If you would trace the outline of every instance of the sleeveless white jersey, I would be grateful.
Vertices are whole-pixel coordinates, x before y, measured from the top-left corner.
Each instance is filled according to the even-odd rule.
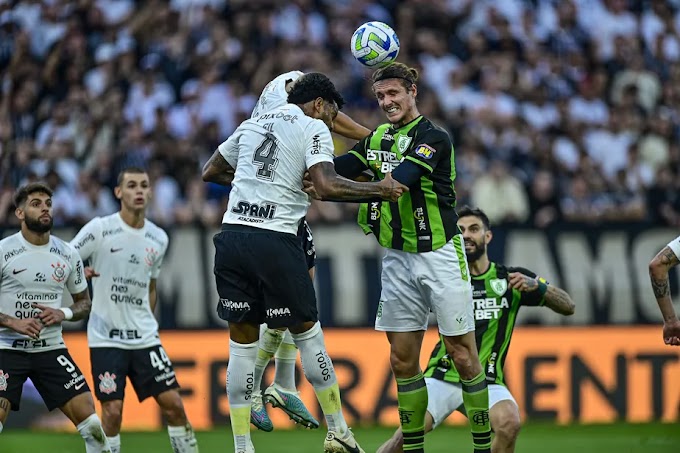
[[[84,273],[83,263],[75,249],[64,241],[52,235],[47,245],[41,246],[34,245],[25,240],[22,234],[19,232],[0,241],[1,272],[0,277],[0,312],[15,318],[24,319],[30,317],[37,317],[41,310],[30,307],[34,302],[56,309],[62,306],[62,300],[65,288],[72,294],[78,294],[88,289]],[[65,348],[61,323],[43,328],[37,341],[28,336],[20,334],[6,327],[0,327],[0,349],[9,349],[30,352],[40,352]]]
[[[306,116],[297,105],[289,104],[264,113],[258,117],[244,121],[230,137],[218,147],[218,151],[230,165],[236,169],[227,210],[223,218],[223,223],[248,225],[259,228],[287,233],[296,234],[301,219],[306,215],[310,202],[308,195],[302,191],[302,180],[305,171],[317,163],[333,161],[333,145],[330,131],[322,121]]]
[[[89,347],[113,347],[125,349],[138,349],[159,345],[158,324],[150,308],[149,299],[149,289],[150,281],[158,277],[162,261],[167,249],[169,241],[166,233],[147,219],[143,228],[138,229],[128,226],[117,213],[109,216],[95,218],[85,225],[71,242],[83,260],[88,260],[90,266],[101,276],[92,278],[93,296],[93,304],[87,328]]]
[[[305,73],[298,71],[291,71],[278,76],[268,83],[263,90],[252,113],[251,118],[255,118],[259,115],[275,108],[281,107],[287,104],[288,93],[286,90],[286,85],[288,81],[295,81]]]

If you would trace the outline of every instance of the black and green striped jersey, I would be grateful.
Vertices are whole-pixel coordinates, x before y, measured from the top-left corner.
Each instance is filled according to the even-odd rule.
[[[542,306],[545,300],[538,290],[530,292],[521,292],[508,286],[507,275],[512,272],[519,272],[531,277],[537,276],[526,268],[515,267],[507,268],[499,264],[491,263],[489,269],[483,274],[472,277],[474,311],[475,319],[475,332],[480,361],[485,370],[488,382],[505,386],[503,368],[509,348],[518,312],[521,306]],[[434,347],[424,376],[455,383],[460,382],[460,377],[445,349],[444,344],[440,337],[440,342]]]
[[[423,167],[428,172],[396,202],[380,201],[361,204],[357,221],[366,234],[373,233],[383,247],[416,253],[435,250],[443,246],[459,231],[456,224],[454,180],[456,175],[452,142],[447,132],[426,118],[420,116],[399,129],[388,123],[378,127],[368,136],[354,146],[350,153],[358,157],[365,166],[372,171],[375,179],[383,179],[386,173],[393,171],[405,158]]]

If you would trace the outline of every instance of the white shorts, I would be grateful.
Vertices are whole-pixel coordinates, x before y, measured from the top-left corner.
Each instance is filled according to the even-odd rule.
[[[425,377],[428,394],[428,405],[427,410],[432,416],[434,420],[433,428],[438,426],[463,404],[462,384],[456,384],[433,378]],[[517,404],[514,398],[505,386],[496,384],[488,384],[489,402],[489,408],[493,407],[497,403],[504,400],[510,400]]]
[[[375,330],[391,332],[412,332],[426,330],[430,311],[435,313],[440,333],[445,336],[458,336],[474,330],[474,321],[472,291],[463,242],[462,235],[456,235],[444,246],[434,251],[419,253],[411,253],[391,249],[387,250],[382,262],[382,290],[375,325]]]

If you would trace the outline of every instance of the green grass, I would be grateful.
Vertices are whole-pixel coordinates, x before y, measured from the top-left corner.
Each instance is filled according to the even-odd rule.
[[[680,452],[680,425],[660,424],[628,424],[573,426],[560,426],[533,423],[524,426],[518,441],[516,453],[675,453]],[[0,435],[0,453],[84,453],[84,446],[79,436],[70,434],[7,430]],[[325,430],[311,431],[300,430],[276,431],[271,433],[253,432],[253,439],[258,453],[321,453]],[[470,434],[466,429],[458,427],[443,427],[426,436],[426,449],[428,453],[471,452]],[[163,432],[144,433],[128,432],[122,434],[122,449],[124,453],[165,453],[170,451],[167,435]],[[201,453],[227,453],[234,452],[230,430],[226,429],[197,433]],[[393,433],[391,428],[364,428],[354,430],[357,438],[367,453],[372,453]]]

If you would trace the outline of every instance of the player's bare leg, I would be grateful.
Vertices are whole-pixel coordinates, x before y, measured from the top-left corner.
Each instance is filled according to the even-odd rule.
[[[120,453],[121,448],[120,429],[121,431],[122,420],[123,400],[101,401],[102,413],[102,426],[107,437],[113,453]]]
[[[327,423],[328,431],[324,445],[324,453],[364,452],[356,441],[344,418],[338,383],[332,362],[327,352],[323,334],[320,323],[311,321],[289,328],[296,344],[299,349],[305,375],[307,379],[314,389]]]
[[[447,351],[460,375],[463,393],[463,401],[468,418],[473,439],[473,445],[475,453],[489,453],[491,444],[491,434],[488,390],[485,373],[479,361],[474,331],[458,336],[444,336],[443,340]]]
[[[510,400],[503,400],[496,403],[490,410],[491,425],[494,432],[494,437],[491,448],[492,453],[514,453],[516,441],[521,427],[521,423],[519,409],[516,403]]]
[[[8,417],[11,406],[10,401],[4,398],[0,398],[0,433],[2,433],[3,427]]]
[[[93,399],[90,392],[79,394],[63,405],[60,409],[72,422],[77,428],[86,445],[86,453],[112,453],[108,440],[101,423],[95,411]]]
[[[198,448],[196,439],[192,428],[187,418],[181,397],[177,389],[173,389],[161,393],[155,397],[168,424],[168,433],[171,445],[174,453],[198,453]]]
[[[387,337],[390,344],[390,364],[397,383],[398,408],[404,440],[405,451],[424,452],[425,416],[428,403],[428,396],[425,381],[419,365],[419,360],[424,331],[416,331],[414,332],[387,332]]]

